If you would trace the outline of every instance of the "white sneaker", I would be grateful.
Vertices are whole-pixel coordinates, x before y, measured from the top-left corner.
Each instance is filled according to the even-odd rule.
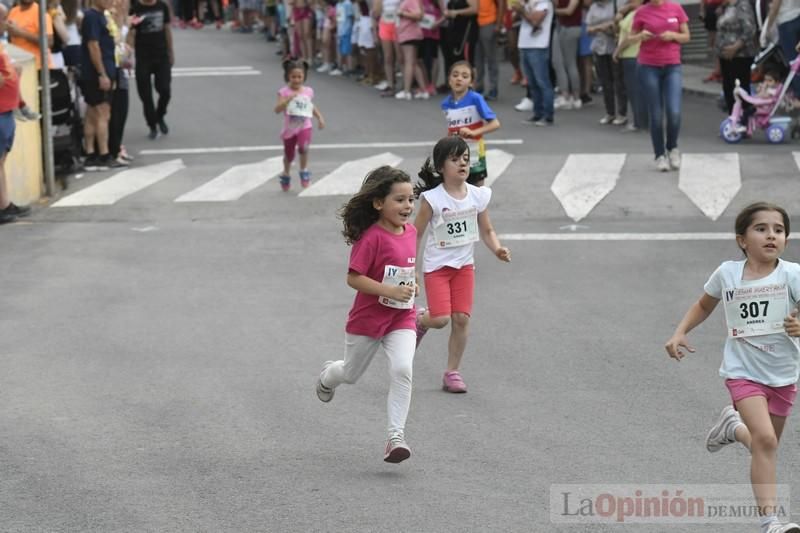
[[[681,156],[679,151],[676,147],[668,152],[669,166],[674,170],[679,170],[681,163]]]
[[[617,116],[612,122],[613,125],[617,125],[620,126],[625,125],[628,121],[627,117],[623,116]]]
[[[403,91],[401,91],[395,94],[395,98],[399,100],[411,100],[413,95],[409,92]]]
[[[529,97],[524,97],[520,102],[520,103],[515,106],[515,110],[520,112],[533,111],[533,102]]]
[[[610,115],[605,115],[604,117],[599,120],[599,124],[604,125],[610,124],[614,121],[614,117]]]
[[[622,130],[622,132],[634,132],[638,131],[638,130],[632,122],[629,122]]]
[[[575,110],[579,110],[582,108],[583,104],[580,98],[573,98],[571,101],[571,109]]]
[[[331,71],[333,66],[329,63],[323,63],[320,67],[316,69],[316,72],[321,73],[326,73]]]
[[[329,72],[329,75],[334,76],[341,76],[343,75],[343,71],[338,68],[335,68]]]
[[[664,155],[660,155],[655,161],[657,170],[661,172],[668,172],[670,169],[669,163]]]
[[[767,528],[767,533],[800,533],[800,526],[794,523],[781,524],[780,522],[775,521]]]
[[[399,463],[409,458],[411,454],[411,452],[405,440],[404,435],[402,432],[397,431],[390,434],[385,450],[384,461],[390,463]]]
[[[571,100],[560,95],[555,98],[553,105],[555,109],[569,109],[572,107]]]
[[[326,403],[331,401],[333,397],[335,392],[335,388],[330,388],[326,386],[322,383],[321,376],[334,361],[329,360],[324,363],[316,384],[316,393],[318,397],[321,401]]]
[[[728,405],[721,412],[718,420],[708,433],[706,440],[706,447],[708,451],[713,453],[718,451],[726,445],[735,443],[735,430],[737,426],[743,423],[740,415],[732,406]]]
[[[383,80],[373,86],[376,90],[381,91],[385,90],[389,88],[389,84],[387,80]]]
[[[424,90],[421,90],[414,93],[413,98],[416,100],[427,100],[431,97],[430,96],[428,92]]]

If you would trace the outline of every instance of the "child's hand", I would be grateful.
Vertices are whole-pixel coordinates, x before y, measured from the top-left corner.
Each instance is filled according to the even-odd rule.
[[[509,248],[501,246],[495,252],[496,257],[500,260],[508,263],[511,262],[511,252]]]
[[[473,130],[470,129],[465,127],[463,127],[458,130],[458,135],[463,138],[472,138],[476,136]]]
[[[406,302],[410,301],[415,294],[415,286],[407,285],[399,285],[391,287],[389,291],[390,293],[389,297],[394,300],[402,302]]]
[[[654,34],[647,30],[643,30],[640,34],[641,38],[642,41],[646,41],[649,40],[654,37]]]
[[[679,335],[675,334],[665,345],[665,348],[670,357],[680,361],[685,355],[681,350],[681,348],[685,348],[687,352],[694,353],[695,349],[688,344],[688,340],[685,335]]]
[[[324,118],[320,117],[318,119],[318,129],[321,130],[325,128],[325,123]]]
[[[784,327],[787,334],[792,337],[800,337],[800,320],[797,319],[798,311],[796,308],[784,319]]]

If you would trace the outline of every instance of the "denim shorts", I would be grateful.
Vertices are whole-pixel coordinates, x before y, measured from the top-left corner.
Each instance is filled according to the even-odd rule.
[[[14,140],[16,125],[12,110],[4,113],[0,114],[0,147],[2,150],[0,157],[4,156],[10,152],[12,148]]]

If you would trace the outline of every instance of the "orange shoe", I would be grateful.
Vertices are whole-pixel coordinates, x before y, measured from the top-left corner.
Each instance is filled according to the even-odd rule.
[[[715,82],[720,82],[722,79],[721,73],[718,71],[712,71],[703,81],[704,83]]]

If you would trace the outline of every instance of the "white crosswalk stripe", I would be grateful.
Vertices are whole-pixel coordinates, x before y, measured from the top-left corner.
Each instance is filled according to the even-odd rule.
[[[681,163],[679,183],[679,187],[706,216],[712,220],[717,220],[739,191],[741,186],[739,154],[734,153],[721,153],[717,154],[683,154]]]
[[[570,154],[565,163],[551,185],[551,190],[561,203],[567,215],[576,222],[586,217],[601,200],[614,189],[626,159],[626,154]]]
[[[739,195],[755,198],[762,195],[764,178],[752,171],[768,162],[776,178],[782,181],[786,194],[800,193],[800,180],[796,180],[800,166],[800,151],[766,156],[758,154],[741,155],[734,153],[684,154],[680,173],[658,173],[649,154],[515,154],[492,148],[487,153],[488,176],[486,182],[495,189],[495,197],[511,209],[526,209],[533,204],[542,216],[551,217],[567,216],[570,222],[607,219],[621,213],[642,216],[703,216],[715,221],[726,212]],[[358,191],[366,174],[378,166],[387,165],[403,168],[413,176],[424,155],[418,152],[402,156],[391,152],[383,152],[358,159],[340,161],[346,157],[316,158],[312,167],[322,169],[308,189],[298,191],[297,182],[290,193],[282,193],[276,183],[282,168],[282,156],[220,169],[214,167],[186,168],[181,158],[125,170],[56,201],[53,207],[107,206],[137,194],[149,203],[161,197],[178,203],[223,202],[243,201],[250,196],[265,195],[310,199],[336,195],[349,196]],[[145,193],[141,191],[169,177],[169,184]],[[212,168],[218,175],[203,176]]]
[[[53,207],[111,205],[122,199],[162,180],[185,167],[181,158],[162,163],[124,170],[105,180],[65,197],[53,204]]]
[[[224,202],[238,200],[247,193],[259,187],[278,175],[283,167],[283,156],[277,156],[257,163],[241,165],[237,165],[228,169],[216,178],[193,190],[177,198],[174,202]]]
[[[373,156],[344,163],[335,170],[321,179],[308,189],[301,192],[298,196],[305,197],[335,195],[349,195],[357,193],[364,179],[368,172],[382,165],[396,166],[401,162],[402,158],[389,152],[386,152]]]

